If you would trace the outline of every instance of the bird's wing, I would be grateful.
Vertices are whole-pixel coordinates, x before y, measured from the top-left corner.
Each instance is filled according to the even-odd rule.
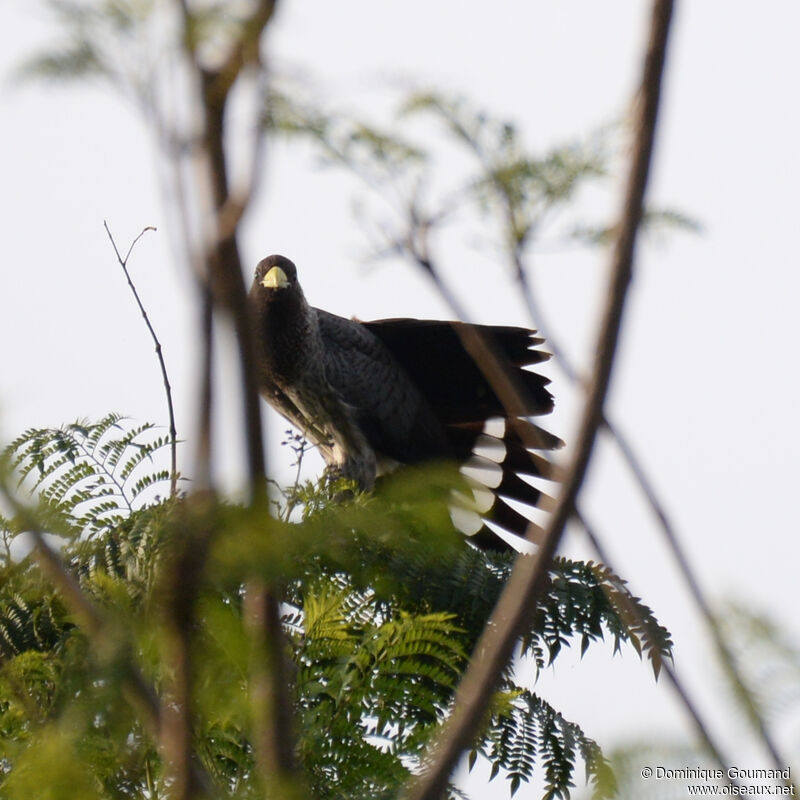
[[[425,395],[441,419],[447,424],[457,424],[506,415],[504,408],[476,363],[464,348],[458,332],[466,327],[464,323],[401,318],[363,322],[363,327],[380,339],[417,384],[425,387]],[[521,368],[548,360],[551,354],[534,348],[544,342],[528,329],[508,326],[476,325],[472,327],[484,336],[497,355],[508,364],[525,401],[524,416],[532,416],[550,413],[553,407],[552,397],[546,388],[549,379]]]
[[[365,328],[381,340],[396,360],[422,390],[429,405],[443,426],[452,453],[466,467],[461,469],[472,480],[476,495],[494,495],[479,515],[512,534],[522,535],[530,521],[514,507],[513,503],[542,508],[549,504],[550,498],[539,489],[520,476],[550,479],[557,479],[557,467],[537,451],[556,449],[562,445],[562,441],[532,422],[530,418],[550,412],[554,404],[547,387],[549,379],[524,368],[547,360],[550,354],[536,348],[544,342],[528,329],[508,326],[475,326],[500,358],[504,360],[523,402],[520,416],[510,416],[473,359],[464,348],[459,333],[463,323],[407,319],[388,319],[362,323]],[[472,540],[490,547],[498,545],[496,535],[478,522]]]
[[[509,364],[509,376],[525,400],[507,411],[461,342],[461,323],[404,319],[360,323],[309,307],[305,300],[294,265],[282,256],[271,256],[259,263],[250,296],[254,328],[259,344],[259,382],[264,398],[320,445],[328,465],[366,490],[372,487],[381,457],[408,464],[439,458],[454,458],[474,483],[473,540],[491,547],[499,542],[481,520],[517,535],[525,531],[529,523],[514,505],[543,506],[545,496],[527,481],[528,476],[554,478],[554,471],[546,455],[534,452],[556,448],[561,441],[534,425],[530,418],[553,408],[546,378],[525,368],[549,357],[535,348],[543,342],[524,328],[478,326],[497,354]]]
[[[331,386],[346,404],[354,408],[357,419],[368,440],[378,454],[402,462],[415,462],[437,457],[453,457],[441,425],[423,395],[426,386],[419,387],[381,342],[359,322],[317,310],[320,331],[324,346],[325,374]]]
[[[318,447],[323,458],[326,462],[330,462],[332,457],[330,435],[317,425],[314,419],[298,407],[296,403],[277,385],[269,384],[262,380],[261,394],[267,402],[296,428],[314,445]]]

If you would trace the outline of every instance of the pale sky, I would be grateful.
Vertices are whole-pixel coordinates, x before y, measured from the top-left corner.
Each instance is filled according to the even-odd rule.
[[[733,597],[768,612],[797,634],[794,593],[799,551],[793,500],[797,490],[800,429],[796,420],[800,282],[796,239],[800,178],[798,102],[800,6],[785,1],[754,5],[709,0],[679,6],[673,33],[649,202],[682,210],[703,224],[702,235],[680,234],[640,247],[608,409],[638,448],[710,598]],[[116,410],[140,420],[167,423],[161,384],[153,351],[102,228],[104,218],[123,247],[147,224],[160,228],[141,241],[129,266],[162,341],[176,396],[179,434],[189,436],[193,409],[194,302],[185,268],[174,259],[148,137],[134,109],[105,89],[20,86],[7,78],[17,62],[47,36],[29,3],[0,4],[3,210],[4,265],[0,271],[2,374],[0,378],[0,436],[4,442],[31,426],[55,425]],[[269,38],[275,68],[307,75],[333,108],[363,110],[379,120],[391,106],[390,84],[403,80],[469,96],[472,102],[517,123],[534,150],[571,140],[624,115],[638,74],[647,4],[626,2],[499,2],[395,0],[284,1]],[[273,251],[295,259],[311,304],[360,318],[447,315],[421,275],[394,261],[370,270],[361,262],[367,244],[351,212],[355,186],[300,153],[280,145],[268,153],[264,186],[246,224],[242,245],[249,266]],[[605,441],[597,453],[583,501],[623,576],[674,634],[675,665],[737,767],[768,766],[758,750],[740,745],[741,731],[723,711],[727,698],[694,609],[651,520],[614,449]],[[688,726],[665,681],[654,685],[651,670],[630,651],[612,659],[609,647],[598,646],[584,658],[570,653],[540,680],[537,690],[604,747],[651,735],[685,736]],[[555,333],[574,359],[586,366],[607,262],[603,253],[533,253],[535,285]],[[448,278],[476,321],[527,323],[522,307],[500,269],[494,287],[473,284],[488,256],[466,240],[448,258]],[[548,427],[569,442],[578,398],[553,366],[557,410]],[[226,454],[225,485],[236,484],[235,450]],[[800,731],[795,723],[783,749],[797,753]],[[610,218],[617,210],[612,193],[597,212]],[[481,797],[505,797],[507,789],[496,781]],[[568,552],[585,553],[574,533],[566,542]],[[272,447],[271,461],[285,466],[289,455]],[[286,426],[272,418],[272,442]]]

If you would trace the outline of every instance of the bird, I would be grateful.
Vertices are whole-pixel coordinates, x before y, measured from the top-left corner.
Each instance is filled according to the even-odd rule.
[[[450,507],[453,520],[473,544],[483,549],[532,551],[521,537],[537,528],[513,505],[548,508],[552,498],[521,476],[554,480],[558,474],[555,464],[540,452],[558,449],[564,442],[529,419],[550,412],[554,405],[547,378],[525,367],[546,361],[551,355],[539,347],[545,342],[532,330],[515,326],[471,325],[504,361],[523,401],[522,414],[509,415],[477,364],[464,348],[461,338],[466,322],[398,318],[363,321],[349,319],[308,305],[294,263],[283,255],[270,255],[258,263],[248,297],[248,311],[255,343],[258,387],[263,398],[318,448],[331,474],[352,480],[359,489],[371,491],[380,475],[401,465],[447,460],[458,463],[472,490],[472,499]]]

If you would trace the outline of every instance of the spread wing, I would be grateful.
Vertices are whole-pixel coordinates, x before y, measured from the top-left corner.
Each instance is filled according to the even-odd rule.
[[[562,442],[533,423],[530,418],[550,412],[553,405],[546,378],[527,368],[549,358],[532,330],[505,326],[477,326],[509,367],[511,376],[524,400],[518,415],[509,416],[475,362],[462,346],[459,334],[462,323],[408,319],[379,320],[363,323],[310,307],[305,300],[294,264],[281,256],[271,256],[259,263],[250,296],[252,319],[259,346],[259,378],[263,397],[318,444],[327,463],[365,488],[371,488],[381,461],[412,463],[444,458],[457,460],[474,487],[473,511],[461,513],[457,524],[478,544],[496,548],[503,545],[484,521],[513,536],[524,533],[529,522],[517,506],[543,506],[547,498],[527,478],[554,478],[553,466],[541,452],[558,447]]]
[[[547,378],[524,368],[548,360],[550,354],[536,347],[544,343],[532,330],[508,326],[475,326],[509,367],[524,401],[523,416],[510,418],[496,394],[470,355],[464,349],[457,331],[464,323],[407,319],[389,319],[363,323],[365,327],[382,341],[423,392],[426,400],[444,429],[450,451],[466,468],[462,471],[474,480],[478,493],[489,488],[491,493],[483,518],[516,535],[524,534],[529,520],[514,507],[513,502],[533,507],[546,505],[550,499],[524,477],[554,479],[557,469],[543,455],[531,451],[531,441],[537,450],[552,450],[562,446],[562,441],[527,419],[549,413],[553,406]],[[496,537],[484,528],[479,528],[473,540],[491,546]]]
[[[347,404],[353,407],[357,419],[369,442],[380,457],[402,463],[414,463],[435,458],[455,458],[443,428],[424,394],[424,385],[420,387],[368,326],[317,309],[320,331],[324,345],[324,369],[331,386]]]

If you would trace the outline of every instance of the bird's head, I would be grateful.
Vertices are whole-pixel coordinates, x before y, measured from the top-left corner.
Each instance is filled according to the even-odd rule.
[[[316,323],[316,314],[306,301],[297,276],[297,270],[293,262],[281,255],[271,255],[258,263],[248,297],[249,315],[260,364],[267,387],[279,380],[289,381],[295,377],[303,362],[305,352],[309,344],[308,334]]]
[[[257,264],[254,279],[254,288],[259,287],[273,293],[297,285],[297,271],[293,262],[284,256],[278,255],[270,255]]]

